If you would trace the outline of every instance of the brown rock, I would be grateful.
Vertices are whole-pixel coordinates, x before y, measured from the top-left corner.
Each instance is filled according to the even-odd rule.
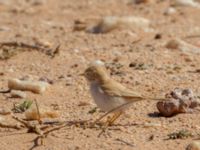
[[[166,101],[161,101],[157,103],[157,108],[162,115],[166,117],[172,116],[179,113],[188,113],[193,112],[193,108],[198,107],[200,103],[195,99],[193,93],[191,89],[181,89],[177,88],[165,96],[170,100]]]

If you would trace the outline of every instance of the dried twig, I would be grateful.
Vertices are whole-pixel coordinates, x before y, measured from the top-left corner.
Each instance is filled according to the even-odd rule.
[[[200,36],[200,35],[189,35],[185,37],[183,38],[199,38]]]
[[[0,93],[10,93],[11,91],[11,89],[6,89],[8,90],[0,90]]]
[[[39,46],[27,44],[28,43],[18,42],[13,41],[11,42],[1,42],[0,44],[0,48],[4,46],[9,46],[20,47],[33,49],[45,51],[48,49]]]
[[[23,42],[20,42],[12,41],[10,42],[1,42],[0,44],[0,48],[2,48],[4,46],[15,47],[19,47],[23,48],[32,49],[38,50],[45,53],[45,54],[49,55],[53,58],[55,55],[59,53],[60,44],[54,49],[56,50],[49,49],[51,48],[46,48],[41,46],[28,44]]]
[[[39,106],[36,99],[34,99],[35,102],[38,115],[38,123],[41,124],[42,124],[41,116],[39,108]]]
[[[44,132],[43,132],[40,134],[33,140],[34,144],[30,149],[31,150],[32,150],[38,146],[41,145],[43,145],[44,139],[45,138],[49,135],[48,134],[54,131],[58,130],[67,126],[78,125],[84,125],[84,123],[88,122],[86,121],[69,121],[67,122],[60,122],[59,126],[54,127]],[[50,126],[44,126],[40,127],[40,130],[43,130],[49,127]],[[41,140],[40,144],[39,141],[39,140]]]
[[[9,124],[11,125],[8,124],[0,123],[0,127],[3,128],[10,128],[17,129],[17,130],[21,129],[21,126],[17,124],[15,125],[13,125]]]
[[[57,55],[59,55],[60,51],[60,44],[57,46],[56,46],[55,50],[52,51],[51,56],[53,58]]]
[[[14,115],[12,115],[12,118],[24,125],[25,127],[29,128],[30,126],[31,125],[27,122]]]
[[[23,124],[28,130],[29,132],[33,132],[37,134],[42,135],[43,133],[43,132],[38,125],[33,125],[28,122],[25,121],[16,116],[12,115],[13,119],[14,119],[19,122]]]
[[[67,126],[66,124],[63,124],[57,127],[55,127],[42,133],[42,134],[37,136],[33,141],[34,141],[34,145],[29,149],[31,150],[40,145],[43,145],[44,141],[44,137],[45,139],[48,135],[50,133],[54,131],[58,130]],[[39,140],[41,140],[41,143],[39,143]]]
[[[49,130],[45,131],[43,135],[46,136],[50,133],[57,130],[61,129],[67,126],[67,124],[63,124],[57,127],[55,127]]]
[[[115,139],[115,140],[123,143],[131,147],[135,147],[135,145],[131,143],[125,141],[122,139],[119,138]]]

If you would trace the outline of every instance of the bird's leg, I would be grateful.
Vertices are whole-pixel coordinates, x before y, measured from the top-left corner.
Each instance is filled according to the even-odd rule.
[[[116,112],[112,117],[108,117],[107,121],[105,122],[103,126],[106,127],[113,124],[116,119],[120,117],[119,116],[122,114],[121,110],[120,112]]]
[[[127,103],[126,103],[115,108],[114,108],[106,113],[100,117],[93,123],[92,122],[92,126],[95,126],[98,122],[111,113],[129,104],[133,102],[129,102]],[[115,121],[121,114],[114,120]],[[121,111],[121,113],[122,113],[122,112]]]
[[[119,116],[123,113],[121,111],[116,113],[110,118],[109,116],[106,122],[104,124],[102,130],[98,136],[98,137],[102,136],[100,135],[105,132],[108,127],[108,126],[112,125],[117,118],[119,118]]]
[[[109,120],[109,125],[111,125],[119,118],[122,113],[121,111],[116,113],[115,113],[113,117]]]

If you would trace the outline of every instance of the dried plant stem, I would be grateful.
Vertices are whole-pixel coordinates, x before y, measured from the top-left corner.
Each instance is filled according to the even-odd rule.
[[[53,59],[55,56],[55,55],[59,54],[60,46],[60,44],[57,45],[55,49],[46,48],[43,46],[33,45],[22,42],[10,41],[12,42],[1,42],[0,44],[0,48],[4,46],[15,47],[19,47],[23,48],[32,49],[38,50],[42,52],[44,52],[48,55],[50,55]]]
[[[28,130],[29,132],[33,132],[38,134],[41,135],[43,134],[43,132],[38,125],[33,125],[28,122],[25,121],[16,116],[12,115],[13,119],[14,119],[19,122],[23,124]]]
[[[13,41],[11,42],[2,42],[0,43],[0,47],[7,46],[11,46],[18,47],[27,48],[39,50],[45,51],[48,50],[39,46],[27,44],[28,43],[18,42]]]
[[[38,115],[38,123],[41,124],[42,124],[41,116],[39,108],[39,106],[36,99],[34,99],[35,102]]]
[[[119,138],[115,139],[115,140],[125,144],[131,147],[135,147],[135,145],[124,140]]]
[[[15,124],[17,125],[12,125],[1,123],[0,122],[0,127],[3,128],[10,128],[17,129],[17,130],[21,129],[20,125]]]
[[[11,89],[6,89],[8,90],[0,90],[0,93],[10,93],[11,91]]]

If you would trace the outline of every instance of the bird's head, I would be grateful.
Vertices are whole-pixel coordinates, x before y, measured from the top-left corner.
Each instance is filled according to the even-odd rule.
[[[91,65],[85,70],[84,75],[89,82],[98,82],[96,83],[102,82],[109,79],[109,75],[108,75],[104,66],[105,65],[94,64],[92,65]]]

